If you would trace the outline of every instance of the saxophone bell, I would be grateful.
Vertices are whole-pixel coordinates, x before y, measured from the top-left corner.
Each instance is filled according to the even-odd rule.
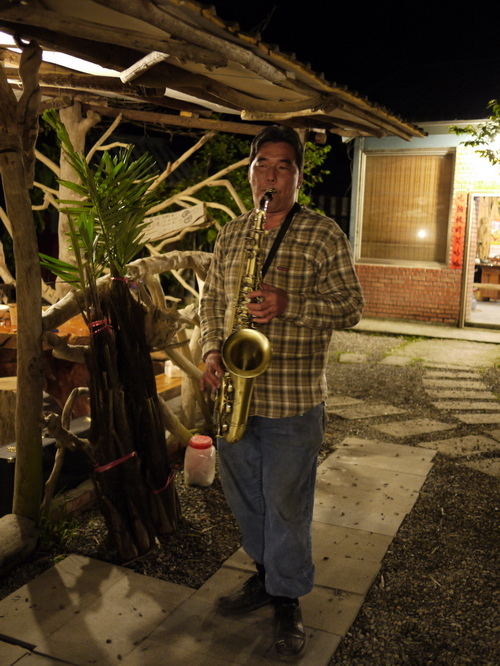
[[[257,377],[263,373],[268,367],[271,360],[272,353],[270,343],[267,337],[262,333],[254,329],[245,328],[234,332],[227,338],[223,345],[222,356],[227,370],[238,377],[249,379]]]

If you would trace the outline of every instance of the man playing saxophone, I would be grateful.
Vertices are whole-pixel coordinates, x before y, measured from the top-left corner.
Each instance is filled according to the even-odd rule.
[[[296,197],[302,182],[303,148],[298,134],[289,127],[269,125],[254,138],[250,154],[249,179],[256,209],[267,191],[273,190],[272,198],[267,206],[262,247],[264,259],[270,251],[272,259],[260,288],[248,293],[248,309],[255,327],[270,340],[272,359],[266,371],[256,378],[246,428],[241,439],[234,444],[218,437],[220,476],[226,498],[240,526],[244,550],[255,560],[257,572],[236,593],[218,599],[218,610],[224,613],[244,613],[271,603],[274,607],[274,647],[280,659],[294,659],[303,652],[306,640],[298,599],[313,589],[314,569],[311,552],[311,527],[318,451],[323,440],[326,387],[325,369],[332,330],[353,326],[362,317],[363,297],[353,266],[351,251],[346,236],[333,220],[296,204]],[[219,232],[200,307],[203,356],[206,368],[201,379],[201,389],[218,389],[225,371],[221,352],[232,316],[231,309],[237,287],[243,247],[253,218],[251,212],[234,219]],[[281,230],[288,229],[278,245],[274,243]]]

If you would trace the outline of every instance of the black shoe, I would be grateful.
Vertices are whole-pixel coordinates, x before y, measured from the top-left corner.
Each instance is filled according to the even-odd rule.
[[[304,650],[306,643],[306,637],[303,625],[300,605],[297,599],[284,602],[275,600],[274,621],[274,648],[279,658],[283,660],[292,660],[298,658]]]
[[[231,595],[220,597],[217,603],[217,610],[222,613],[229,614],[237,614],[250,612],[272,602],[273,597],[267,593],[263,582],[257,573],[256,573],[245,582],[240,590]]]

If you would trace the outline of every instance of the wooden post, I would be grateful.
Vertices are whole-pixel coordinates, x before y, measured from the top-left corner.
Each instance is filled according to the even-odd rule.
[[[32,182],[32,171],[38,118],[39,92],[37,81],[38,71],[41,61],[41,49],[32,41],[22,52],[20,71],[23,82],[23,94],[18,103],[7,80],[4,68],[0,65],[0,170],[7,211],[11,221],[16,271],[16,288],[18,311],[17,362],[18,388],[16,406],[16,445],[17,449],[13,509],[13,513],[35,520],[38,516],[42,492],[42,441],[40,420],[42,409],[43,371],[41,303],[41,275],[36,234],[28,188]]]
[[[90,111],[86,118],[82,117],[81,104],[77,102],[72,105],[59,110],[60,117],[65,126],[73,146],[77,152],[84,153],[85,147],[85,138],[88,131],[100,121],[100,115]],[[69,226],[67,215],[60,211],[58,223],[59,259],[73,264],[75,263],[74,254],[69,248],[68,232]],[[65,152],[61,149],[60,162],[60,179],[73,182],[78,182],[78,177],[66,156]],[[58,198],[65,200],[76,199],[76,193],[60,183]],[[70,291],[71,286],[58,280],[56,284],[56,293],[60,298]]]

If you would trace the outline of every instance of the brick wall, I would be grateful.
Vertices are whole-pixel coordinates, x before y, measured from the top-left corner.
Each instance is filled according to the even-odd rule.
[[[364,264],[356,264],[356,271],[364,292],[366,303],[364,316],[380,318],[419,321],[453,326],[457,325],[459,318],[461,279],[461,271],[449,268],[421,268]]]

